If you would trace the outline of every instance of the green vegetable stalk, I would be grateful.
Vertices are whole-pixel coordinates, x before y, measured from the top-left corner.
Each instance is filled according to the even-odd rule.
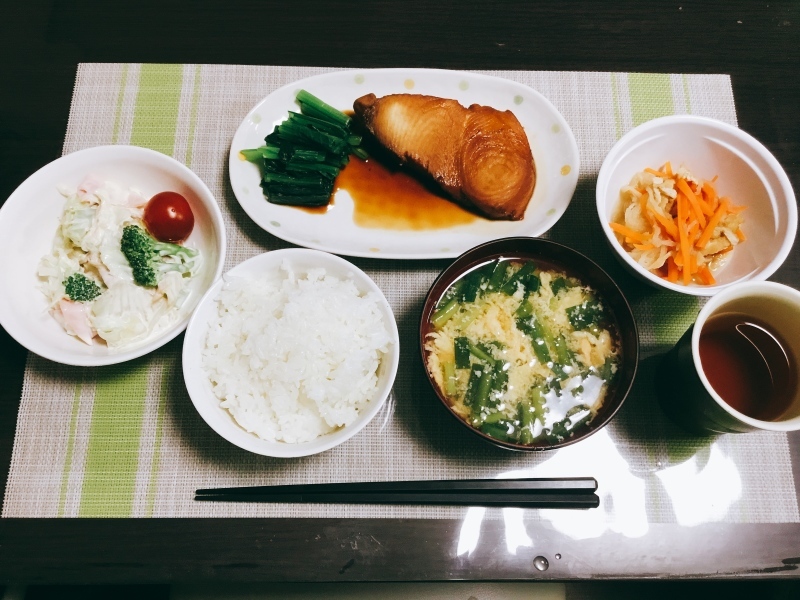
[[[288,118],[278,125],[265,139],[265,145],[259,148],[240,150],[243,159],[259,164],[262,168],[262,187],[268,201],[275,204],[301,206],[322,206],[328,204],[333,190],[335,178],[347,163],[351,153],[366,159],[366,154],[359,146],[362,138],[351,131],[349,117],[306,91],[301,89],[295,97],[300,107],[300,113],[290,111]]]
[[[512,295],[517,291],[519,284],[526,288],[526,294],[537,290],[539,286],[539,278],[534,276],[535,266],[532,262],[527,262],[510,277],[500,288],[503,293],[507,295]],[[527,289],[529,282],[530,277],[530,289]]]
[[[551,357],[547,343],[549,335],[546,331],[545,327],[534,313],[525,318],[517,318],[516,323],[519,330],[525,334],[531,339],[533,351],[541,363],[546,364],[551,361]]]
[[[454,340],[455,368],[460,369],[466,369],[470,368],[470,343],[467,337],[456,337]]]

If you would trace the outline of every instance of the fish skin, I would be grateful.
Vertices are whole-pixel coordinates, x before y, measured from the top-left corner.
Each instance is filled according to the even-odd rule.
[[[369,93],[353,102],[355,115],[380,144],[412,168],[430,176],[449,197],[490,218],[508,220],[521,220],[533,193],[536,178],[534,161],[528,140],[523,128],[513,113],[475,104],[466,109],[455,100],[415,94],[397,94],[378,97]]]

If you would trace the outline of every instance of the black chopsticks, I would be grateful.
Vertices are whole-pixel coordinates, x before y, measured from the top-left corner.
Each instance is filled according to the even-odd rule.
[[[598,506],[597,483],[594,478],[524,478],[520,479],[446,480],[353,483],[311,484],[201,489],[196,491],[195,500],[208,501],[282,503],[388,504],[397,505],[441,505],[532,508],[593,508]]]

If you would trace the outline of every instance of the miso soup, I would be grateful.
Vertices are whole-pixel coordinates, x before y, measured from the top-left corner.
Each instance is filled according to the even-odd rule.
[[[455,412],[474,428],[498,440],[524,445],[545,442],[560,442],[571,437],[595,417],[617,375],[620,362],[620,341],[611,316],[597,292],[574,277],[557,269],[539,266],[532,260],[500,258],[475,267],[447,288],[430,318],[431,329],[425,341],[426,367]]]

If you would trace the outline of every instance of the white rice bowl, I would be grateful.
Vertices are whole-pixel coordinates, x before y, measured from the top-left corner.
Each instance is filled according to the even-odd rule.
[[[190,322],[184,345],[184,375],[191,398],[203,418],[222,436],[245,449],[272,456],[300,456],[322,451],[354,435],[375,415],[388,395],[396,373],[399,351],[397,328],[388,303],[378,287],[364,273],[342,258],[314,250],[294,249],[265,253],[234,268],[211,288]]]

